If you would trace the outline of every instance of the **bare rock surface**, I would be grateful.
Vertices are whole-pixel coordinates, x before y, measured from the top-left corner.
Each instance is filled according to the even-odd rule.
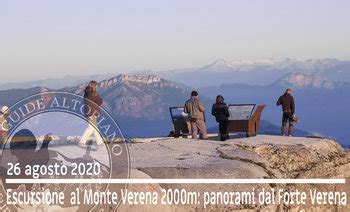
[[[332,140],[316,138],[282,137],[276,136],[259,135],[251,138],[235,138],[223,142],[212,139],[207,141],[181,138],[158,138],[136,139],[128,143],[131,169],[130,178],[138,179],[157,178],[177,178],[192,179],[197,178],[224,179],[301,178],[346,178],[346,184],[336,185],[312,184],[217,184],[130,184],[127,189],[132,192],[158,192],[161,199],[162,189],[184,189],[190,192],[202,193],[207,192],[230,192],[251,191],[255,193],[263,189],[268,190],[277,189],[306,191],[312,189],[316,189],[320,191],[344,191],[350,194],[350,159],[348,151]],[[225,205],[221,204],[209,205],[204,209],[202,204],[168,205],[133,205],[120,205],[118,211],[219,211],[254,211],[258,210],[267,211],[350,211],[348,199],[348,206],[328,205],[309,205],[295,206],[279,204],[269,205]],[[85,150],[74,145],[56,145],[51,147],[60,152],[64,152],[67,157],[81,157],[85,154]],[[91,151],[91,155],[95,158],[99,158],[101,163],[108,164],[108,154],[103,147],[95,151]],[[5,156],[6,160],[13,161],[13,157]]]
[[[262,184],[258,185],[240,184],[229,185],[215,184],[158,185],[162,188],[182,188],[192,191],[237,191],[269,189],[296,189],[305,190],[315,188],[322,190],[340,190],[350,192],[348,181],[350,177],[350,159],[348,151],[332,140],[317,138],[285,137],[260,135],[255,137],[233,139],[223,142],[212,140],[205,141],[180,138],[170,138],[140,139],[129,145],[132,169],[138,170],[153,178],[260,178],[346,178],[348,182],[344,185],[290,185]],[[290,206],[284,205],[262,206],[258,205],[252,206],[224,206],[216,205],[205,209],[209,210],[247,210],[266,209],[267,211],[284,210],[298,211],[310,206]],[[348,211],[348,206],[311,206],[313,210],[333,210]],[[199,206],[189,206],[195,210],[204,210]]]

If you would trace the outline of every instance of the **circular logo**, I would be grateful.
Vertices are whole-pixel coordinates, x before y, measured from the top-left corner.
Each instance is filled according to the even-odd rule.
[[[126,184],[109,183],[108,179],[127,179],[129,175],[129,155],[127,145],[118,124],[108,112],[93,101],[72,93],[56,92],[43,92],[24,98],[9,108],[7,112],[2,115],[2,128],[6,133],[2,140],[0,171],[2,180],[2,188],[0,194],[0,211],[23,209],[40,210],[105,211],[115,210],[120,204],[122,190],[126,188]]]

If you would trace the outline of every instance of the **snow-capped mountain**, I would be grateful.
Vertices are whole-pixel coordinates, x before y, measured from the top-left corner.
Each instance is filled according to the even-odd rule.
[[[339,81],[350,82],[350,61],[342,61],[335,59],[319,59],[301,60],[286,58],[282,59],[269,59],[247,60],[228,61],[223,59],[220,59],[208,65],[199,68],[183,69],[159,72],[157,74],[166,79],[182,83],[194,87],[212,86],[222,84],[228,84],[239,83],[253,85],[267,85],[274,82],[288,73],[295,72],[306,74],[316,74],[334,81]]]
[[[228,71],[235,68],[235,65],[223,59],[219,59],[210,64],[201,68],[202,70],[219,71],[217,72],[224,71]]]
[[[266,70],[276,70],[288,68],[292,68],[307,71],[318,71],[327,69],[336,65],[342,64],[343,62],[336,59],[317,59],[301,60],[286,58],[279,59],[265,58],[267,59],[243,60],[238,60],[228,61],[224,59],[219,59],[208,65],[199,68],[172,70],[178,72],[184,72],[189,70],[208,71],[216,72],[237,71],[252,71],[259,68]]]
[[[242,83],[252,85],[267,85],[272,83],[288,73],[295,72],[306,74],[311,74],[316,73],[333,81],[339,81],[350,82],[350,61],[343,61],[335,59],[317,59],[301,60],[286,58],[280,59],[266,59],[244,60],[236,60],[230,61],[223,59],[219,59],[210,64],[200,67],[159,71],[149,70],[144,70],[131,72],[131,75],[141,75],[145,76],[152,75],[156,75],[168,80],[173,81],[192,87],[197,87],[210,86],[222,84]],[[99,74],[92,76],[69,76],[58,79],[51,79],[14,83],[0,84],[0,89],[21,88],[28,88],[38,86],[42,86],[57,89],[64,87],[73,86],[93,79],[100,81],[115,76],[116,74],[106,73],[108,74]]]
[[[243,60],[227,61],[223,59],[219,59],[214,62],[213,63],[208,65],[201,68],[200,67],[201,70],[210,71],[220,72],[231,71],[248,71],[256,69],[258,67],[262,67],[269,68],[273,69],[274,66],[288,65],[289,64],[291,60],[289,59],[267,59],[247,60]]]

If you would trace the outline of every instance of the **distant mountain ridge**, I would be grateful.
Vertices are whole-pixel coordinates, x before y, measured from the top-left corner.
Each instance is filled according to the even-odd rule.
[[[333,81],[317,72],[313,73],[287,72],[273,82],[267,85],[250,85],[242,83],[223,83],[213,86],[199,88],[200,97],[207,107],[207,115],[208,127],[216,126],[216,122],[210,114],[210,109],[216,95],[220,94],[224,96],[227,103],[246,103],[267,104],[267,108],[263,113],[262,119],[267,120],[277,127],[268,127],[264,129],[271,129],[275,132],[280,124],[281,109],[275,106],[277,98],[284,92],[287,87],[291,87],[296,98],[297,114],[301,121],[297,127],[306,131],[336,138],[340,143],[349,145],[347,139],[350,135],[347,130],[348,113],[346,105],[350,105],[350,83]],[[191,88],[170,80],[165,79],[153,74],[140,76],[119,75],[101,80],[98,84],[98,89],[104,101],[104,106],[118,121],[128,137],[142,137],[166,135],[171,129],[171,122],[169,114],[169,106],[182,106],[189,97]],[[52,89],[41,86],[27,89],[15,89],[0,91],[0,104],[10,105],[22,98],[38,92]],[[82,83],[64,88],[58,90],[71,92],[82,95],[87,81]],[[202,81],[207,79],[210,83],[218,78],[202,78],[198,75],[194,76],[182,75],[183,79]],[[228,82],[233,78],[227,78]]]
[[[96,80],[99,81],[113,76],[113,74],[107,73],[103,73],[105,74],[100,74],[84,76],[85,75],[77,76],[69,75],[59,78],[50,78],[31,81],[7,83],[0,84],[0,90],[17,89],[23,89],[37,87],[39,86],[44,87],[48,87],[52,89],[59,89],[65,87],[72,86],[88,81],[92,80]]]
[[[283,87],[288,87],[296,89],[314,88],[325,89],[333,89],[339,85],[341,85],[344,83],[340,83],[334,82],[328,79],[317,74],[290,73],[286,75],[277,80],[274,84]]]
[[[222,59],[220,59],[208,65],[202,67],[189,69],[178,69],[169,71],[157,72],[155,73],[163,78],[178,82],[195,87],[213,86],[223,84],[230,84],[239,83],[253,85],[268,85],[274,83],[275,81],[289,73],[299,73],[311,75],[314,74],[321,77],[325,77],[335,82],[341,81],[350,82],[350,61],[342,61],[335,59],[327,59],[299,60],[286,58],[284,59],[271,59],[245,60],[229,61]]]
[[[333,66],[345,63],[348,61],[340,61],[336,59],[319,59],[299,60],[287,58],[280,59],[276,59],[266,58],[267,59],[245,60],[240,60],[228,61],[224,59],[219,59],[210,64],[199,69],[219,72],[222,71],[248,71],[253,70],[258,67],[264,68],[266,69],[275,70],[283,68],[294,67],[295,69],[306,70],[321,70],[326,69]]]
[[[125,133],[125,136],[130,137],[164,136],[168,134],[172,127],[170,116],[169,107],[174,106],[183,106],[184,102],[190,97],[190,91],[184,89],[176,83],[166,80],[154,75],[144,76],[137,76],[119,75],[98,82],[98,90],[104,101],[103,105],[116,120]],[[25,97],[44,91],[58,90],[43,87],[36,87],[25,89],[13,89],[0,91],[0,105],[6,105],[10,106]],[[73,93],[83,95],[87,82],[85,82],[74,86],[57,89],[60,91],[64,91]],[[212,100],[204,96],[202,98],[208,107]]]
[[[145,76],[138,76],[118,75],[118,76],[101,81],[98,84],[98,89],[101,96],[105,101],[105,106],[109,108],[111,112],[119,117],[142,118],[149,120],[158,119],[164,119],[168,118],[168,107],[176,105],[182,105],[184,100],[189,96],[189,93],[177,85],[176,83],[162,79],[158,76],[153,75]],[[84,83],[74,87],[64,88],[60,90],[71,92],[82,95],[87,83]]]
[[[227,84],[239,83],[253,85],[267,85],[274,82],[288,73],[292,72],[296,72],[304,74],[316,74],[336,82],[341,81],[350,82],[350,61],[333,59],[328,58],[322,59],[316,59],[302,60],[286,58],[278,59],[268,59],[244,60],[238,60],[230,61],[223,59],[219,59],[210,64],[195,68],[189,68],[169,70],[159,71],[147,70],[130,72],[130,75],[156,75],[162,78],[192,87],[200,87]],[[53,89],[58,89],[65,87],[73,86],[93,79],[100,81],[114,76],[117,74],[108,73],[103,74],[98,74],[91,76],[68,76],[56,79],[49,79],[25,82],[0,84],[0,89],[23,88],[28,88],[38,86],[49,87]]]
[[[14,89],[4,90],[0,90],[0,106],[3,105],[9,106],[24,98],[29,96],[35,94],[42,92],[50,91],[51,89],[41,86],[37,86],[35,87],[23,89]]]
[[[172,128],[172,123],[170,117],[169,107],[176,106],[183,106],[185,101],[190,97],[190,90],[183,89],[183,86],[171,81],[163,79],[156,75],[139,76],[119,75],[114,77],[100,81],[97,88],[101,96],[104,100],[103,107],[107,109],[114,117],[127,137],[138,137],[161,136],[167,136]],[[87,83],[83,83],[73,87],[62,88],[62,91],[72,92],[78,94],[83,95],[84,89]],[[201,98],[208,109],[211,105],[213,100],[201,94]],[[214,120],[210,118],[208,121],[208,125],[214,125]]]
[[[139,137],[162,136],[167,135],[172,128],[172,124],[170,118],[169,107],[174,106],[183,106],[184,102],[189,98],[190,91],[183,88],[176,83],[166,80],[154,75],[144,76],[137,76],[120,75],[100,81],[98,84],[98,90],[101,96],[104,100],[103,107],[107,109],[115,118],[127,137]],[[53,90],[45,87],[34,87],[36,88],[0,91],[0,104],[10,105],[27,96],[40,92]],[[207,124],[210,131],[217,132],[217,124],[212,116],[209,114],[211,106],[214,101],[214,96],[206,97],[206,93],[200,93],[200,97],[207,109]],[[71,87],[67,87],[59,90],[83,95],[84,90],[88,82]],[[262,127],[261,133],[278,134],[278,127],[270,123]],[[72,123],[65,123],[65,125],[70,124],[72,128],[77,126]],[[12,98],[5,98],[10,96]]]
[[[118,75],[98,82],[98,90],[101,96],[104,100],[103,107],[107,109],[117,121],[127,137],[139,137],[162,136],[167,135],[172,128],[172,124],[170,118],[169,107],[174,106],[183,106],[185,101],[190,97],[190,90],[186,89],[174,82],[166,80],[154,75],[142,76],[138,76]],[[39,92],[53,90],[45,87],[37,87],[29,89],[18,89],[14,90],[0,91],[0,104],[10,105],[27,96]],[[210,132],[217,132],[217,124],[214,119],[210,114],[210,108],[214,101],[214,95],[207,98],[206,93],[200,92],[200,97],[207,109],[207,124]],[[76,94],[83,95],[87,82],[75,86],[58,89],[61,91],[71,92]],[[261,129],[261,133],[278,134],[279,131],[277,126],[267,122]],[[73,123],[65,123],[65,125],[70,124],[72,128],[78,126]],[[304,134],[300,133],[297,135],[305,135],[309,133],[304,132]],[[11,96],[11,98],[6,98],[6,96]]]

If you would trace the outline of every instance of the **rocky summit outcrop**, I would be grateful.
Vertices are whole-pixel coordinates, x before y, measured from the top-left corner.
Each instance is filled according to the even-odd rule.
[[[321,191],[345,191],[349,195],[350,165],[350,159],[348,151],[332,140],[317,138],[285,137],[260,135],[252,138],[237,138],[222,142],[214,140],[207,141],[178,138],[135,139],[130,145],[131,173],[131,178],[142,178],[146,176],[150,178],[233,178],[247,179],[266,178],[346,178],[346,184],[336,185],[314,184],[257,184],[253,185],[247,184],[185,184],[181,185],[171,184],[157,185],[159,189],[174,189],[179,188],[197,192],[212,191],[249,191],[253,189],[258,190],[281,189],[293,191],[297,189],[305,191],[312,189],[317,189]],[[326,205],[287,205],[283,204],[261,205],[256,205],[215,205],[207,206],[205,210],[213,211],[240,210],[251,210],[282,211],[286,210],[297,211],[305,209],[316,211],[322,210],[331,211],[348,211],[350,206]],[[171,211],[185,209],[195,211],[204,211],[203,205],[185,205],[183,206],[159,206],[158,211]],[[140,191],[154,190],[156,185],[130,185],[129,190]],[[134,211],[140,209],[147,209],[136,205],[120,206],[121,211]],[[157,211],[157,206],[152,206],[152,211]]]
[[[145,120],[163,119],[168,118],[169,114],[168,108],[171,106],[178,105],[180,101],[182,105],[188,96],[188,92],[179,86],[177,83],[165,80],[155,75],[141,76],[118,75],[118,76],[104,80],[98,83],[98,90],[104,101],[103,107],[107,108],[111,112],[114,117],[121,117],[129,119],[135,118]],[[87,83],[85,83],[74,87],[65,88],[61,90],[82,95]]]
[[[311,88],[326,89],[331,90],[335,88],[336,86],[340,86],[343,84],[341,83],[337,83],[330,80],[326,78],[321,76],[322,75],[312,74],[311,75],[300,73],[289,73],[281,78],[275,82],[275,85],[278,85],[284,87],[291,87],[295,89]]]

